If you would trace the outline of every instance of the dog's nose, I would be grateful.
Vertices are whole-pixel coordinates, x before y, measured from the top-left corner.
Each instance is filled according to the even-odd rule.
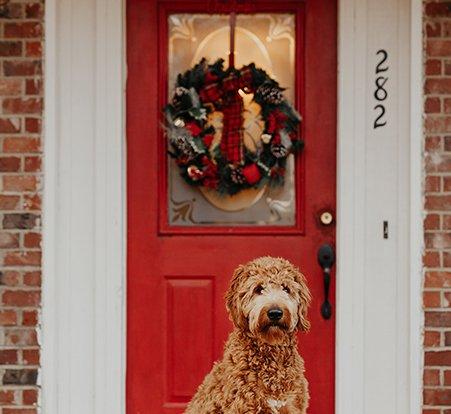
[[[267,311],[268,318],[272,321],[276,321],[281,319],[283,315],[283,311],[279,308],[272,308]]]

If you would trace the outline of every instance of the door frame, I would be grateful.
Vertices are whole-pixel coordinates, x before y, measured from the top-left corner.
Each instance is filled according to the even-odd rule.
[[[126,152],[124,127],[126,70],[124,40],[125,36],[125,0],[47,0],[45,34],[45,128],[44,165],[45,182],[43,216],[43,301],[41,334],[42,356],[40,383],[43,387],[41,403],[44,413],[125,414],[125,355],[126,247],[125,168]],[[364,114],[358,92],[367,88],[359,58],[368,53],[366,42],[362,42],[362,33],[352,30],[366,21],[372,0],[339,0],[338,147],[337,210],[337,271],[336,414],[361,414],[367,398],[361,387],[367,357],[361,330],[352,323],[365,312],[365,304],[359,295],[365,275],[365,259],[353,260],[348,251],[358,251],[362,235],[362,224],[367,216],[353,190],[364,189],[371,177],[363,174],[365,166],[358,157],[360,132],[354,120]],[[409,356],[409,381],[401,395],[410,395],[408,413],[421,413],[423,313],[421,307],[423,234],[422,227],[423,196],[422,187],[422,0],[398,0],[398,7],[406,12],[410,30],[408,37],[411,51],[407,59],[410,66],[409,106],[405,112],[410,130],[410,147],[406,158],[409,187],[407,220],[399,242],[408,245],[407,255],[399,259],[399,265],[410,284],[401,294],[407,306],[407,321],[400,328],[408,337],[407,348],[398,349]]]

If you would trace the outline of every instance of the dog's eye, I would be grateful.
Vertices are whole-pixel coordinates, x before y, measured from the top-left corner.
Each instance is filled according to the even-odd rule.
[[[262,285],[259,285],[254,289],[254,293],[259,295],[263,292],[264,288]]]
[[[283,290],[287,293],[290,294],[291,292],[290,288],[286,286],[283,286]]]

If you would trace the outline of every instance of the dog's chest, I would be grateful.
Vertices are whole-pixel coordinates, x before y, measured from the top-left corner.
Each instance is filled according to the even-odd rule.
[[[268,405],[271,410],[272,413],[274,414],[278,414],[280,410],[281,409],[287,405],[287,401],[282,400],[278,400],[270,398],[267,401]]]

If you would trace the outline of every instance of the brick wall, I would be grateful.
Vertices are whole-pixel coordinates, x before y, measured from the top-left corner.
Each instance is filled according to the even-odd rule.
[[[24,1],[16,0],[9,3],[7,17],[0,17],[0,208],[0,330],[0,414],[36,414],[38,388],[36,384],[39,362],[39,352],[36,328],[40,303],[41,267],[40,234],[41,181],[40,171],[41,167],[42,71],[43,1],[33,0]]]
[[[424,258],[425,272],[424,303],[425,313],[425,336],[424,405],[423,414],[451,414],[451,246],[451,64],[451,1],[441,2],[426,0],[424,18],[425,46],[425,147],[426,191],[425,206],[427,214],[424,224],[426,249]]]

